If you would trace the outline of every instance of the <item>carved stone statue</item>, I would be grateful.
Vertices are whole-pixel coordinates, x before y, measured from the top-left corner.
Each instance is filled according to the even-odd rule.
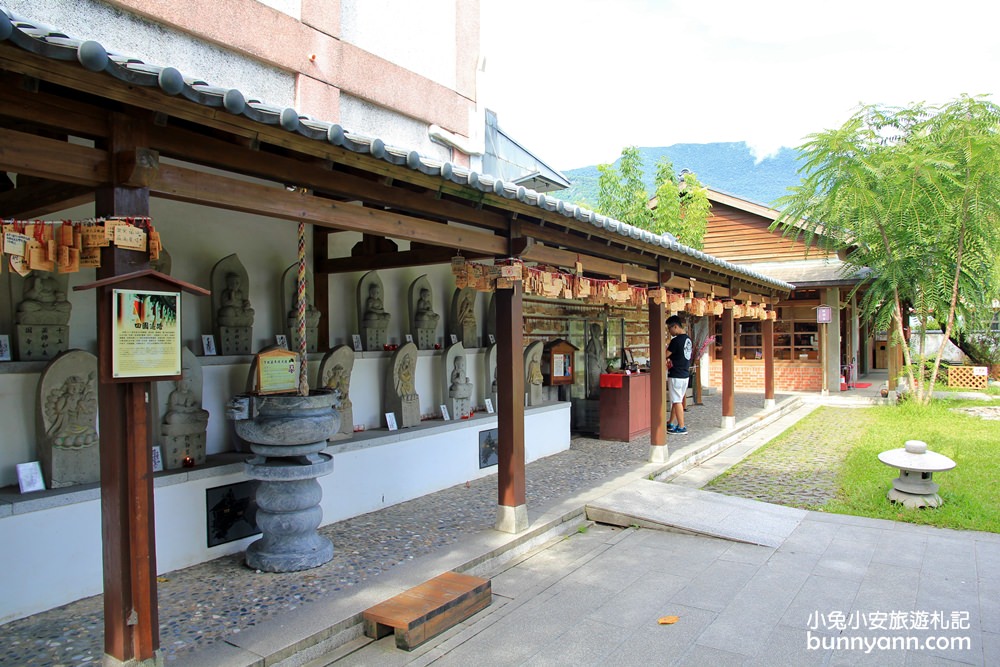
[[[252,332],[255,313],[248,296],[249,282],[246,270],[236,254],[232,254],[221,260],[213,267],[211,274],[212,297],[215,326],[220,343],[220,351],[222,355],[251,354]]]
[[[484,376],[488,379],[489,384],[485,393],[491,400],[495,409],[499,409],[498,398],[497,373],[497,345],[493,344],[488,347],[484,356],[485,372]]]
[[[357,293],[359,326],[365,351],[382,350],[387,342],[387,331],[391,315],[384,310],[382,283],[376,272],[372,271],[364,275],[358,285]]]
[[[431,285],[426,275],[422,275],[411,283],[408,293],[408,300],[410,308],[410,332],[419,350],[433,349],[436,340],[436,336],[440,315],[433,310],[433,303]]]
[[[600,324],[595,322],[590,325],[590,332],[586,347],[587,379],[587,399],[598,399],[600,392],[600,375],[605,371],[606,357],[603,339],[603,330]]]
[[[71,313],[71,304],[66,298],[68,277],[54,275],[48,272],[32,271],[24,281],[22,299],[17,305],[15,318],[16,328],[17,358],[23,361],[51,359],[68,348],[69,329],[68,325]]]
[[[353,436],[353,408],[350,396],[350,384],[355,358],[355,353],[352,347],[344,344],[336,347],[325,355],[320,365],[320,379],[323,386],[333,390],[335,396],[334,407],[340,414],[340,427],[337,435],[342,438]]]
[[[282,277],[282,310],[286,313],[285,330],[291,351],[299,350],[297,307],[297,279],[298,263],[287,268]],[[313,272],[306,270],[306,333],[307,353],[317,352],[318,346],[318,334],[321,312],[315,305]]]
[[[160,430],[164,464],[165,469],[174,469],[183,467],[185,458],[189,457],[197,465],[204,464],[206,456],[206,433],[210,413],[202,408],[202,373],[200,364],[194,354],[186,347],[182,349],[182,378],[177,381],[169,395]]]
[[[46,366],[39,380],[39,399],[37,419],[39,438],[37,451],[49,489],[98,482],[100,478],[99,453],[97,427],[97,357],[83,350],[72,350],[59,355]]]
[[[475,305],[477,294],[475,288],[456,289],[452,302],[451,314],[450,333],[455,334],[465,348],[474,348],[479,346]]]
[[[401,428],[415,426],[420,423],[420,409],[419,398],[416,388],[416,372],[417,348],[414,343],[406,343],[394,352],[391,358],[384,387],[384,398],[383,402],[384,412],[393,412],[396,416],[397,425]]]
[[[533,406],[540,405],[543,401],[543,395],[542,386],[544,379],[541,370],[541,357],[543,352],[544,344],[540,341],[530,344],[524,353],[526,374],[525,381],[525,387],[528,397],[528,406]]]
[[[473,386],[466,373],[466,366],[465,351],[461,342],[448,347],[443,359],[445,383],[446,404],[453,419],[462,419],[472,415],[472,396]]]

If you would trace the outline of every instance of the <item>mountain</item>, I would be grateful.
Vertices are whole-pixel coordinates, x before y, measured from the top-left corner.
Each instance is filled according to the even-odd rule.
[[[703,144],[677,144],[666,147],[639,147],[647,188],[652,196],[656,162],[663,157],[670,159],[677,173],[684,169],[692,170],[706,187],[769,206],[779,197],[787,194],[786,188],[799,183],[797,150],[783,147],[777,153],[758,162],[746,142],[718,142]],[[599,174],[595,165],[562,172],[573,184],[570,188],[554,193],[557,197],[592,208],[596,206]]]

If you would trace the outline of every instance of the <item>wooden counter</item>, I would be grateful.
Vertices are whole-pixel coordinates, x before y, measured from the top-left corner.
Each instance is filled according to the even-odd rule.
[[[629,441],[636,436],[650,430],[650,373],[627,375],[615,375],[612,382],[603,381],[606,376],[602,376],[602,384],[600,396],[600,438],[604,440]],[[616,384],[619,378],[622,387],[605,386],[605,384]]]

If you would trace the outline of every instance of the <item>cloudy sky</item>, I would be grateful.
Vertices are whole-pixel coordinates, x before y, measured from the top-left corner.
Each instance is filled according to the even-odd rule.
[[[1000,4],[989,0],[906,0],[764,0],[760,3],[741,0],[482,0],[482,51],[487,61],[479,98],[497,113],[500,126],[557,170],[613,161],[625,145],[648,146],[746,140],[760,155],[800,143],[805,134],[841,125],[859,103],[907,104],[913,101],[944,102],[963,94],[993,94],[1000,85]]]

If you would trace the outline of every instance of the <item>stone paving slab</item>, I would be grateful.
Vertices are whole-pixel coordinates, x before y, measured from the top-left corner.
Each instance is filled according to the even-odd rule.
[[[776,547],[793,532],[806,513],[802,510],[771,505],[764,509],[750,507],[741,499],[640,479],[588,503],[587,515],[591,520],[622,526],[638,525],[678,530],[767,546]]]

